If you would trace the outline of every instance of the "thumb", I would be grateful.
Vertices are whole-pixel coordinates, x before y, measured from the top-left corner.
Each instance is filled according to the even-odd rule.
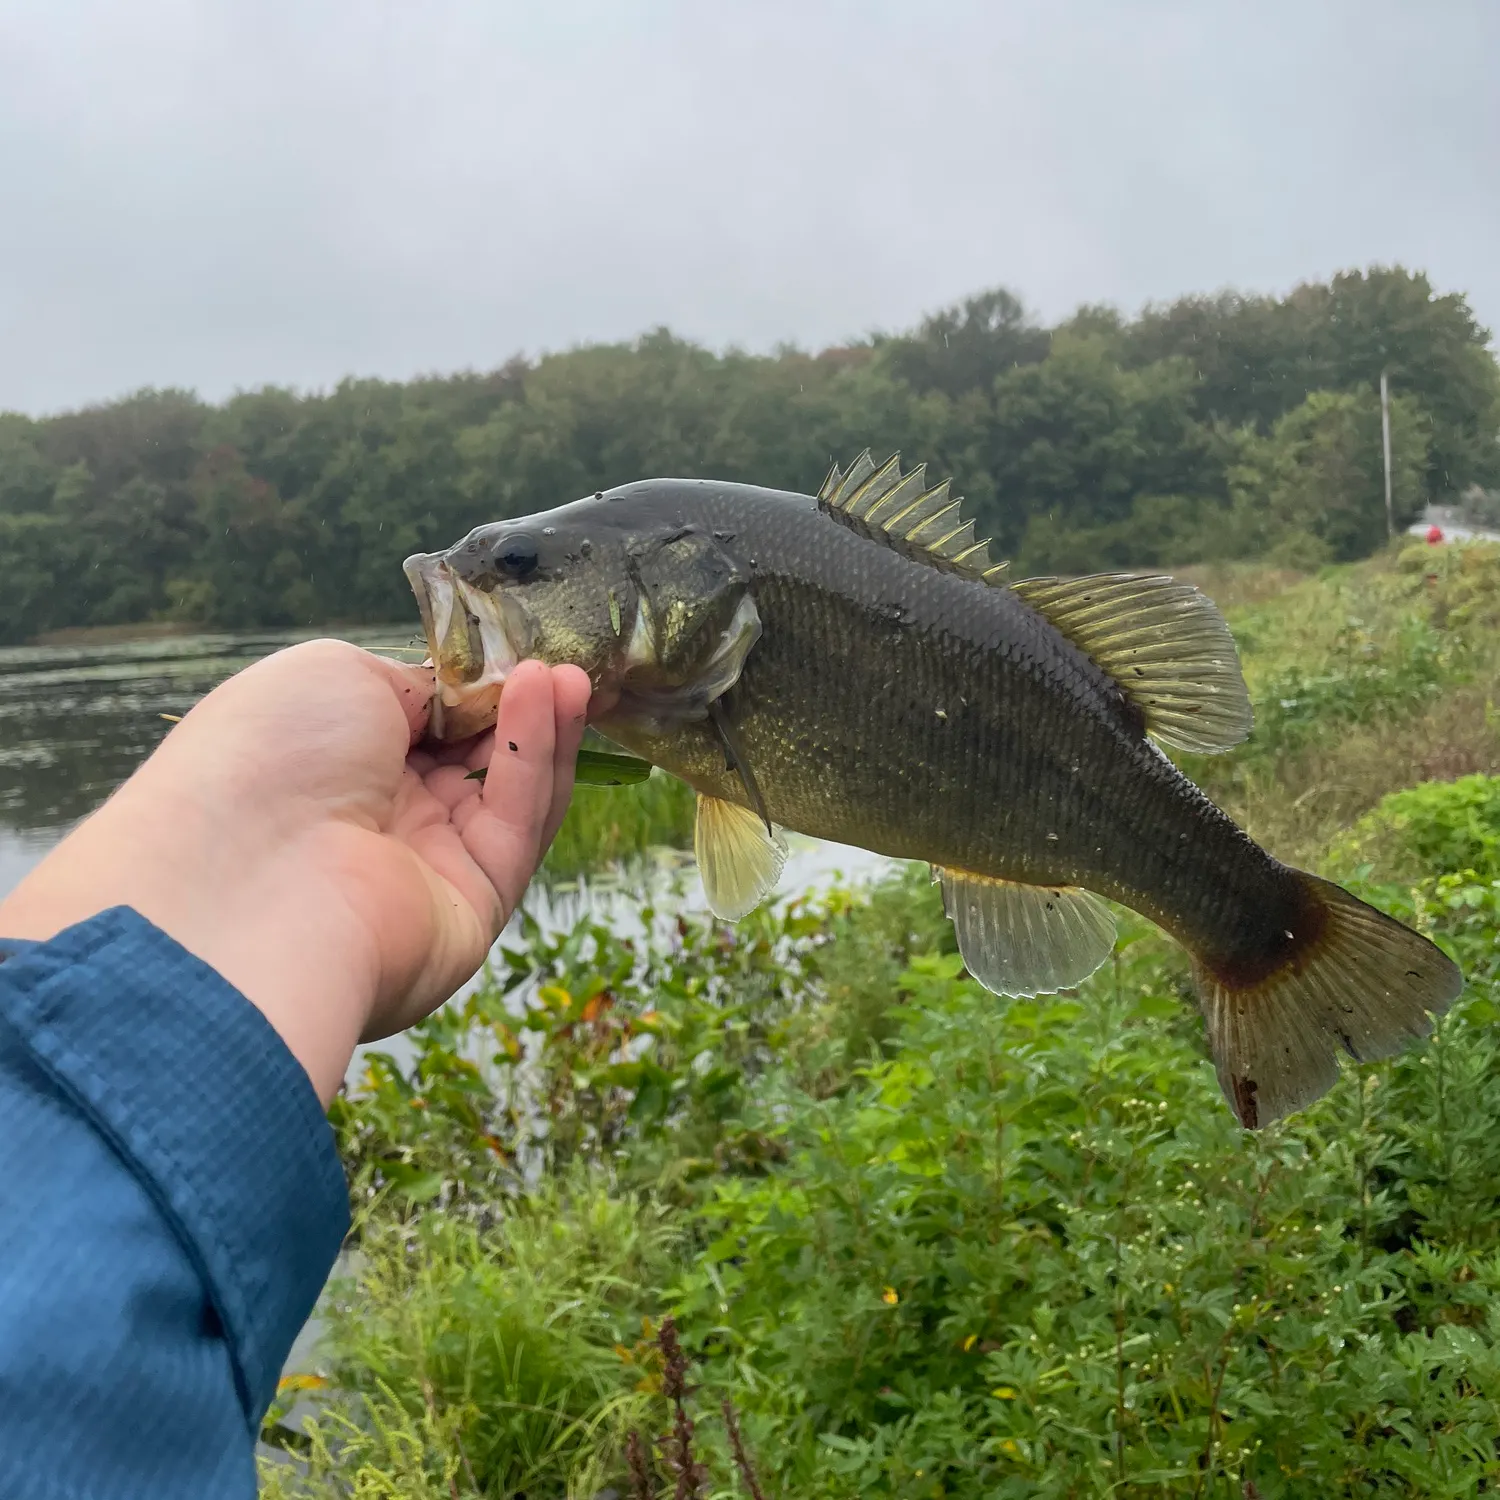
[[[435,673],[432,668],[417,666],[366,653],[370,667],[385,677],[400,703],[408,723],[411,744],[415,745],[426,732],[436,687]]]

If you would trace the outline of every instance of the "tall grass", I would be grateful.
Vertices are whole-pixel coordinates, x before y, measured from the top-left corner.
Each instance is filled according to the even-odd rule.
[[[1411,546],[1348,568],[1329,569],[1265,600],[1228,611],[1255,706],[1256,726],[1247,745],[1230,756],[1185,758],[1184,768],[1256,838],[1282,858],[1301,864],[1315,863],[1331,839],[1391,791],[1420,781],[1500,770],[1500,629],[1500,547],[1479,544],[1439,549]]]

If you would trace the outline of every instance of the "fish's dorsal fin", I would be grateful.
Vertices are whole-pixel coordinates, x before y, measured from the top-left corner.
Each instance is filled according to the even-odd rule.
[[[917,561],[992,584],[1000,583],[1009,564],[990,564],[987,541],[975,538],[973,523],[962,519],[959,499],[951,496],[949,480],[927,489],[924,464],[902,475],[897,453],[878,468],[866,449],[844,473],[835,463],[816,497],[825,513],[854,530]]]
[[[1234,640],[1218,608],[1195,587],[1165,575],[1103,574],[1070,579],[1047,577],[1017,580],[1010,590],[1037,611],[1111,677],[1143,717],[1146,731],[1168,746],[1195,753],[1221,753],[1242,742],[1251,731],[1253,715]]]
[[[1113,950],[1116,929],[1113,915],[1102,899],[1079,887],[1043,887],[980,876],[941,867],[933,870],[966,967],[979,983],[994,994],[1031,997],[1077,986],[1100,966]]]

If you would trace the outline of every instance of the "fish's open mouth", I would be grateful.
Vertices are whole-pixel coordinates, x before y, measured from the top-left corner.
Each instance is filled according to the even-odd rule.
[[[503,596],[473,589],[453,574],[440,554],[419,554],[408,558],[402,566],[416,597],[437,681],[428,730],[430,737],[445,741],[466,738],[493,726],[504,681],[522,657],[524,623]]]

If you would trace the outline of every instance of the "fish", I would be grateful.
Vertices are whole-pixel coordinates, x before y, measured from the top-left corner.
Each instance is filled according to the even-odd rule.
[[[436,669],[433,734],[458,739],[491,725],[507,674],[526,657],[583,667],[595,688],[590,718],[610,743],[684,781],[697,792],[694,847],[709,907],[723,920],[740,920],[773,892],[787,856],[786,829],[930,865],[968,974],[996,996],[1037,996],[1076,988],[1113,953],[1116,903],[1149,919],[1186,949],[1220,1087],[1242,1126],[1258,1129],[1310,1105],[1336,1082],[1341,1059],[1385,1059],[1425,1036],[1462,990],[1461,971],[1434,943],[1331,882],[1277,861],[1201,791],[1166,752],[1226,753],[1250,735],[1253,715],[1233,638],[1220,612],[1197,588],[1160,572],[1014,579],[974,531],[948,481],[928,485],[925,465],[877,464],[868,451],[809,494],[703,479],[644,479],[522,517],[480,525],[446,550],[405,560]]]

